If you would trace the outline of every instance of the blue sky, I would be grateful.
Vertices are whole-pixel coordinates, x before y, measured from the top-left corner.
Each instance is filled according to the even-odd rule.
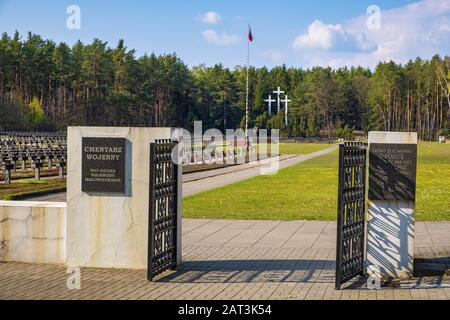
[[[272,66],[284,63],[290,66],[310,67],[316,65],[328,65],[333,67],[361,65],[373,68],[377,61],[393,59],[400,63],[419,56],[429,58],[434,54],[450,54],[450,0],[409,1],[405,0],[311,1],[287,0],[276,1],[254,0],[177,0],[130,1],[40,0],[0,0],[0,31],[11,33],[17,30],[25,36],[28,30],[58,42],[63,41],[71,45],[79,39],[86,43],[97,37],[115,46],[120,37],[124,39],[127,47],[137,49],[137,56],[147,53],[176,53],[189,65],[222,63],[230,67],[245,64],[247,45],[246,41],[247,25],[251,24],[255,39],[251,47],[251,64],[258,66]],[[68,5],[78,5],[81,11],[81,30],[69,30],[66,26],[66,21],[69,16],[66,12]],[[375,3],[380,9],[379,19],[367,13],[367,8]],[[375,29],[366,27],[368,18],[374,23],[380,22]]]

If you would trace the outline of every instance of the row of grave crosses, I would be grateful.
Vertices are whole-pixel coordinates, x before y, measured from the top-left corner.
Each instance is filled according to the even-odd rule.
[[[281,102],[285,103],[285,109],[284,107],[285,113],[285,124],[287,127],[288,123],[288,103],[292,100],[288,99],[288,95],[286,94],[284,99],[282,100],[280,99],[280,95],[285,93],[283,90],[282,92],[280,87],[275,91],[272,92],[276,94],[277,94],[277,99],[272,99],[272,95],[269,95],[267,100],[263,100],[268,103],[268,108],[269,116],[273,115],[272,114],[272,104],[273,102],[277,102],[277,113],[280,113],[281,106]]]

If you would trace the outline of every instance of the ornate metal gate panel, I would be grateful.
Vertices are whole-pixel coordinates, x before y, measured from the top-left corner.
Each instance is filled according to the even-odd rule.
[[[340,144],[339,149],[339,170],[338,203],[337,238],[336,277],[335,283],[336,289],[340,289],[342,284],[363,273],[364,269],[364,248],[365,232],[366,198],[366,170],[367,144],[359,142],[349,142]]]
[[[148,280],[152,281],[154,277],[169,269],[175,268],[177,264],[177,198],[178,176],[178,166],[172,160],[172,150],[177,144],[168,140],[158,140],[150,145],[150,188],[149,219],[148,263]]]

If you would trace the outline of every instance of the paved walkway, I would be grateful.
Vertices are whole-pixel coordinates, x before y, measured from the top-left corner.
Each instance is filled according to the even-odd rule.
[[[267,167],[267,163],[251,163],[241,165],[212,170],[201,172],[187,174],[183,175],[183,196],[185,197],[194,195],[198,193],[203,192],[241,181],[260,175],[262,166]],[[337,150],[338,146],[334,146],[312,153],[304,155],[282,155],[279,159],[279,168],[281,169],[289,167],[314,158],[327,154]],[[66,201],[66,193],[57,193],[48,195],[26,199],[27,201],[64,202]]]
[[[240,299],[244,300],[261,299],[361,299],[450,299],[450,277],[425,277],[401,282],[398,288],[384,288],[380,290],[366,290],[363,280],[357,279],[339,291],[334,290],[335,246],[336,226],[334,222],[295,221],[289,222],[213,220],[184,220],[183,225],[183,265],[176,271],[168,271],[151,283],[146,282],[146,270],[117,270],[82,268],[81,279],[81,290],[70,290],[66,288],[67,274],[64,266],[12,263],[0,263],[0,299]],[[416,257],[450,257],[450,222],[417,223],[415,253]]]
[[[267,164],[249,164],[221,169],[210,172],[211,176],[204,176],[201,180],[190,181],[183,177],[183,197],[186,197],[234,183],[252,178],[261,175],[262,167],[268,167]],[[279,160],[279,169],[283,169],[300,163],[332,152],[337,150],[338,146],[334,146],[310,154],[294,156],[281,156]],[[216,174],[220,172],[220,176]]]

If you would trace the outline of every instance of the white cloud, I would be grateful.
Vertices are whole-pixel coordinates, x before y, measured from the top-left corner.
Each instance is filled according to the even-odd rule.
[[[214,25],[219,23],[222,19],[220,15],[216,12],[214,12],[210,11],[203,14],[198,17],[198,21],[201,21],[202,23]]]
[[[446,32],[450,32],[450,25],[448,24],[442,24],[444,25],[440,25],[438,29],[440,31]]]
[[[345,30],[341,24],[333,25],[325,25],[322,21],[316,20],[308,27],[308,33],[298,36],[294,42],[294,48],[299,49],[319,49],[327,51],[333,50],[334,51],[354,51],[367,52],[376,50],[377,48],[376,44],[367,40],[365,35],[362,33],[358,33]]]
[[[262,56],[269,59],[274,63],[281,63],[283,60],[285,56],[281,51],[272,49],[262,53]]]
[[[450,32],[450,17],[444,17],[435,24],[435,27],[438,31],[446,33],[446,32]]]
[[[307,66],[319,65],[336,67],[361,65],[367,67],[374,68],[379,61],[393,60],[399,63],[404,63],[419,56],[426,59],[430,58],[435,54],[448,55],[450,51],[450,0],[424,0],[403,7],[386,10],[381,10],[381,26],[380,30],[367,28],[367,20],[369,16],[365,14],[348,20],[339,25],[326,24],[316,20],[308,27],[308,32],[298,36],[293,43],[293,47],[298,50]]]
[[[232,45],[240,42],[241,41],[241,37],[237,35],[230,35],[226,33],[220,35],[215,31],[210,29],[202,32],[202,35],[205,40],[209,43],[222,46]]]

